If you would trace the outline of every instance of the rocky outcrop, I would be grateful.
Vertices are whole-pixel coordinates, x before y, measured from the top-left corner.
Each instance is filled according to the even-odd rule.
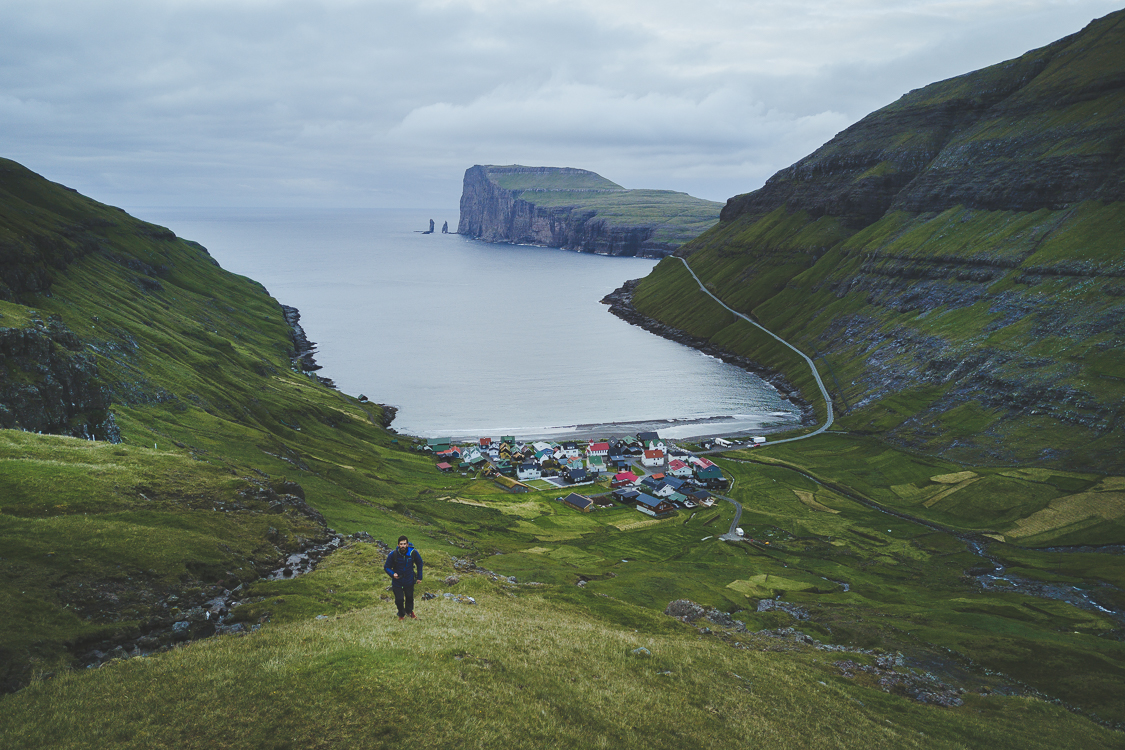
[[[0,329],[0,428],[14,429],[120,442],[120,433],[113,414],[108,412],[109,400],[105,389],[99,380],[96,359],[58,317],[52,316],[47,322],[35,317],[27,326]]]
[[[457,233],[489,242],[539,245],[614,256],[664,257],[706,228],[709,216],[717,217],[716,204],[669,191],[629,191],[590,171],[568,168],[510,166],[503,167],[476,165],[465,172]],[[678,208],[665,219],[641,218],[642,205],[651,214],[653,203],[662,200]],[[671,226],[693,212],[699,216],[689,216],[690,220],[704,222],[697,228]],[[622,219],[631,213],[638,215],[636,220]],[[612,206],[611,219],[606,209]]]
[[[310,341],[300,323],[300,312],[296,307],[281,305],[282,313],[291,330],[290,336],[294,347],[289,354],[294,369],[315,378],[320,382],[330,387],[335,387],[334,382],[328,378],[313,374],[323,368],[315,361],[316,343]]]

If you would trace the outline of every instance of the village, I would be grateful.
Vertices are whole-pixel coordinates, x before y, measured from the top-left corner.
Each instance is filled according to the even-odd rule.
[[[493,479],[512,492],[546,491],[554,488],[572,491],[555,499],[582,512],[612,507],[616,504],[631,506],[641,513],[658,518],[670,516],[678,510],[712,506],[716,502],[712,491],[727,489],[727,480],[720,468],[707,458],[660,438],[658,432],[641,432],[633,436],[596,441],[518,442],[514,436],[482,437],[468,443],[456,444],[449,438],[433,438],[415,443],[416,450],[432,453],[437,460],[436,468],[443,472],[461,471],[462,475]],[[720,437],[700,442],[702,450],[736,447],[738,443]],[[764,437],[748,438],[746,445],[754,448],[767,442]]]

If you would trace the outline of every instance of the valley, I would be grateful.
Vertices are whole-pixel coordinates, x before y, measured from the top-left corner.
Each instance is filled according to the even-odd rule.
[[[1125,11],[1018,59],[914,91],[855,125],[757,191],[729,200],[718,222],[607,299],[618,316],[760,373],[804,409],[803,424],[759,447],[733,446],[708,454],[729,481],[723,502],[649,517],[625,506],[582,512],[557,501],[559,488],[529,485],[524,493],[477,470],[442,472],[411,436],[395,432],[392,408],[341,392],[321,376],[296,316],[255,280],[224,271],[204,247],[41,177],[13,161],[0,160],[0,696],[0,748],[171,747],[740,747],[1111,748],[1125,745],[1125,468],[1121,463],[1122,213],[1120,47]],[[415,620],[398,621],[383,568],[386,551],[404,533],[427,560]],[[576,169],[585,188],[610,190],[595,173]],[[720,540],[736,517],[746,537]]]

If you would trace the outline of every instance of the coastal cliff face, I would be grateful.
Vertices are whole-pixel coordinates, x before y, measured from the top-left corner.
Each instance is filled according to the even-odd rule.
[[[539,245],[607,255],[664,257],[715,222],[719,205],[670,191],[627,190],[591,171],[569,168],[478,165],[466,170],[457,233],[489,242]]]
[[[1084,31],[999,65],[918,89],[846,129],[817,151],[771,178],[760,190],[729,199],[719,225],[679,251],[714,293],[818,358],[844,427],[885,436],[900,444],[962,460],[1031,461],[1106,469],[1125,465],[1125,436],[1119,412],[1125,400],[1125,202],[1125,12],[1094,21]],[[634,300],[640,313],[697,334],[707,328],[701,310],[690,310],[686,272],[666,260],[638,289]],[[746,335],[738,353],[790,370],[760,341]],[[733,320],[728,330],[707,330],[708,338],[735,339]]]

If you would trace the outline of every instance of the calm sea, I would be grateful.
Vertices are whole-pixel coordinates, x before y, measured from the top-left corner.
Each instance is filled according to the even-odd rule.
[[[599,300],[626,280],[646,275],[656,262],[637,258],[613,258],[538,247],[488,244],[439,233],[443,221],[456,228],[457,210],[142,209],[132,213],[204,245],[225,269],[259,280],[280,302],[300,308],[307,336],[319,344],[318,362],[341,391],[400,408],[393,426],[400,432],[429,437],[514,434],[521,438],[634,431],[655,428],[668,438],[756,431],[764,426],[796,422],[797,412],[756,376],[628,324],[609,314]],[[420,234],[434,218],[438,234]],[[611,423],[644,423],[611,429]]]

